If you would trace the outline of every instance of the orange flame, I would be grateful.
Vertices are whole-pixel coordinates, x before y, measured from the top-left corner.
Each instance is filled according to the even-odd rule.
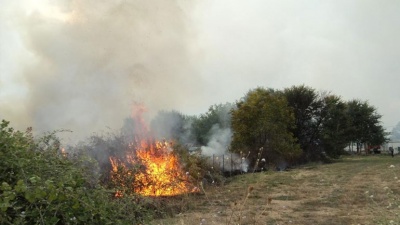
[[[166,141],[157,141],[153,142],[148,139],[142,139],[149,135],[143,134],[136,138],[143,138],[137,142],[134,151],[130,151],[126,153],[126,157],[123,162],[115,157],[110,157],[110,161],[112,168],[111,173],[111,178],[114,182],[118,182],[122,178],[117,175],[123,169],[139,166],[140,168],[132,174],[128,171],[125,175],[133,177],[133,181],[128,188],[133,188],[134,192],[146,196],[172,196],[192,192],[195,190],[189,181],[189,175],[183,171],[178,158],[172,151],[172,144]],[[137,114],[132,117],[141,123],[144,121]],[[115,197],[122,197],[122,192],[117,190]],[[140,115],[143,111],[141,107],[138,111]],[[142,128],[146,128],[148,127],[143,125]]]

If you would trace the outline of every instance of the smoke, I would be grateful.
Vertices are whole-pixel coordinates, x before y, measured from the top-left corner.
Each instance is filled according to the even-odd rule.
[[[246,159],[239,155],[228,151],[231,143],[232,137],[232,133],[230,128],[221,128],[219,124],[214,124],[209,132],[211,136],[207,145],[201,147],[201,154],[210,157],[210,161],[212,160],[213,167],[218,167],[224,171],[242,171],[247,172],[248,168],[248,163]]]
[[[173,111],[159,111],[157,115],[153,118],[150,125],[152,133],[156,139],[160,140],[164,139],[169,140],[173,140],[178,141],[183,144],[193,143],[192,125],[193,121],[190,117],[185,116],[177,111],[171,110]]]
[[[41,132],[57,129],[68,129],[73,131],[74,137],[83,137],[98,130],[121,128],[124,118],[129,116],[133,102],[143,102],[151,113],[163,109],[172,109],[196,100],[192,93],[198,93],[202,82],[193,70],[193,60],[197,60],[196,55],[194,32],[188,26],[190,12],[193,6],[183,1],[140,0],[94,1],[61,0],[48,2],[46,7],[27,12],[17,4],[10,4],[9,9],[13,11],[7,15],[12,22],[24,51],[16,59],[19,66],[13,73],[24,95],[14,99],[12,95],[4,95],[9,100],[0,102],[0,116],[18,126],[33,126],[34,130]]]
[[[229,145],[230,147],[232,133],[230,128],[220,128],[219,124],[214,124],[209,132],[211,136],[207,145],[208,146],[202,146],[201,148],[202,154],[207,156],[218,155],[222,155],[226,153],[227,152]]]
[[[396,126],[392,128],[392,130],[390,136],[390,141],[400,141],[400,122],[398,122]]]

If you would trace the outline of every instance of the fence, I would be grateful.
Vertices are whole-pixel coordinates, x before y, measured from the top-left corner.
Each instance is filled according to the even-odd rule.
[[[240,157],[237,155],[233,153],[228,154],[218,155],[213,154],[210,158],[212,169],[217,170],[215,169],[221,170],[222,173],[242,173],[247,172],[248,168],[248,164],[246,159],[244,157]]]

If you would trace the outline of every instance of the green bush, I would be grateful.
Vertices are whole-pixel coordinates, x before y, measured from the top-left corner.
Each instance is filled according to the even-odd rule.
[[[2,224],[139,224],[152,218],[152,212],[146,207],[147,203],[137,196],[133,195],[120,198],[113,198],[115,191],[106,189],[91,179],[91,169],[96,166],[94,161],[82,156],[78,157],[69,157],[61,153],[60,144],[54,132],[35,140],[29,128],[26,132],[17,131],[9,127],[9,122],[3,120],[0,125],[0,220]]]
[[[209,157],[198,154],[190,154],[187,148],[181,145],[177,144],[173,146],[174,154],[178,155],[183,165],[183,170],[189,174],[190,182],[200,187],[203,182],[205,181],[216,184],[222,183],[224,179],[222,175],[220,170],[214,170],[212,165],[210,163]]]

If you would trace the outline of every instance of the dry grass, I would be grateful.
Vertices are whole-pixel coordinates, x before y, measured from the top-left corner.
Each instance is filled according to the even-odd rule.
[[[186,195],[181,202],[188,210],[171,218],[153,221],[152,225],[168,225],[172,224],[191,225],[209,225],[214,224],[219,225],[238,224],[242,225],[283,224],[319,224],[323,225],[352,224],[400,224],[400,157],[376,156],[361,156],[359,157],[348,157],[332,164],[321,165],[315,164],[284,172],[267,172],[241,175],[234,177],[228,182],[222,186],[214,187],[205,187],[203,195]]]

